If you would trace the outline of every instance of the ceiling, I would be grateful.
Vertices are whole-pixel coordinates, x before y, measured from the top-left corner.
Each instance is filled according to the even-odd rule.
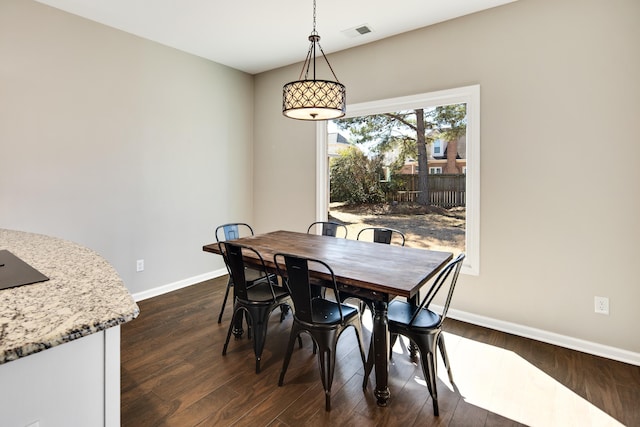
[[[308,37],[313,28],[313,0],[244,0],[240,1],[198,0],[36,0],[42,3],[162,44],[253,74],[303,61],[309,45]],[[327,54],[515,1],[508,0],[317,0],[317,30],[321,38],[321,46]],[[360,35],[355,29],[365,25],[371,29],[371,33]]]

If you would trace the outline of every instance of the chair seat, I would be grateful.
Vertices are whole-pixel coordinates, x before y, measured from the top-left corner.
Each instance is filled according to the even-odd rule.
[[[314,298],[312,301],[312,315],[313,323],[327,325],[335,325],[341,322],[339,309],[338,308],[338,303],[328,300],[320,298]],[[351,317],[358,314],[358,310],[351,306],[342,304],[341,306],[344,319],[347,320]]]
[[[247,289],[247,292],[250,302],[248,303],[273,302],[273,295],[271,291],[271,287],[268,282],[264,281],[256,284]],[[274,285],[273,290],[276,300],[280,300],[288,297],[289,295],[287,291],[284,288]]]
[[[393,300],[388,307],[388,319],[390,328],[394,325],[407,327],[410,323],[411,319],[415,312],[416,308],[415,306],[403,301]],[[426,334],[431,331],[440,323],[440,315],[428,309],[423,308],[418,315],[411,327],[412,330],[417,330],[424,329]]]

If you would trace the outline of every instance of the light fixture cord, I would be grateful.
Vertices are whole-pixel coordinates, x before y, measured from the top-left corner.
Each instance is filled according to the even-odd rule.
[[[316,0],[313,0],[313,24],[312,37],[314,36],[318,36],[317,38],[313,38],[312,45],[313,53],[312,51],[313,65],[313,80],[316,80],[316,66],[315,59],[316,55],[315,48],[316,44],[319,40],[319,38],[318,34],[316,30]]]
[[[309,69],[313,60],[313,80],[316,80],[316,66],[315,62],[316,58],[316,43],[335,80],[339,83],[339,81],[319,42],[320,38],[316,29],[316,0],[313,0],[313,30],[309,38],[311,42],[308,52],[299,77],[301,81],[303,73],[306,81],[308,79]]]
[[[338,82],[339,84],[339,80],[336,75],[323,50],[319,42],[318,41],[318,46],[331,72],[337,83]]]
[[[317,34],[316,27],[316,0],[313,0],[313,29],[312,34],[315,35]]]

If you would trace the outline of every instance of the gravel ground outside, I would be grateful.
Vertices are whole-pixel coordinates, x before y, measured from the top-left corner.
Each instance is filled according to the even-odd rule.
[[[355,239],[359,231],[366,227],[387,227],[396,229],[404,233],[406,238],[405,246],[447,251],[458,253],[464,251],[465,244],[466,209],[462,207],[447,209],[435,207],[427,207],[411,204],[346,205],[342,203],[330,203],[330,219],[347,225],[349,239]]]

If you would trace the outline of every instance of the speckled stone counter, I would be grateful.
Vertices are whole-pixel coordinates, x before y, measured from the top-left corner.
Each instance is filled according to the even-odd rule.
[[[139,309],[113,267],[103,258],[94,251],[71,242],[43,235],[0,229],[0,248],[8,250],[48,277],[49,281],[8,289],[0,290],[0,364],[8,362],[106,329],[133,320],[139,313]]]

